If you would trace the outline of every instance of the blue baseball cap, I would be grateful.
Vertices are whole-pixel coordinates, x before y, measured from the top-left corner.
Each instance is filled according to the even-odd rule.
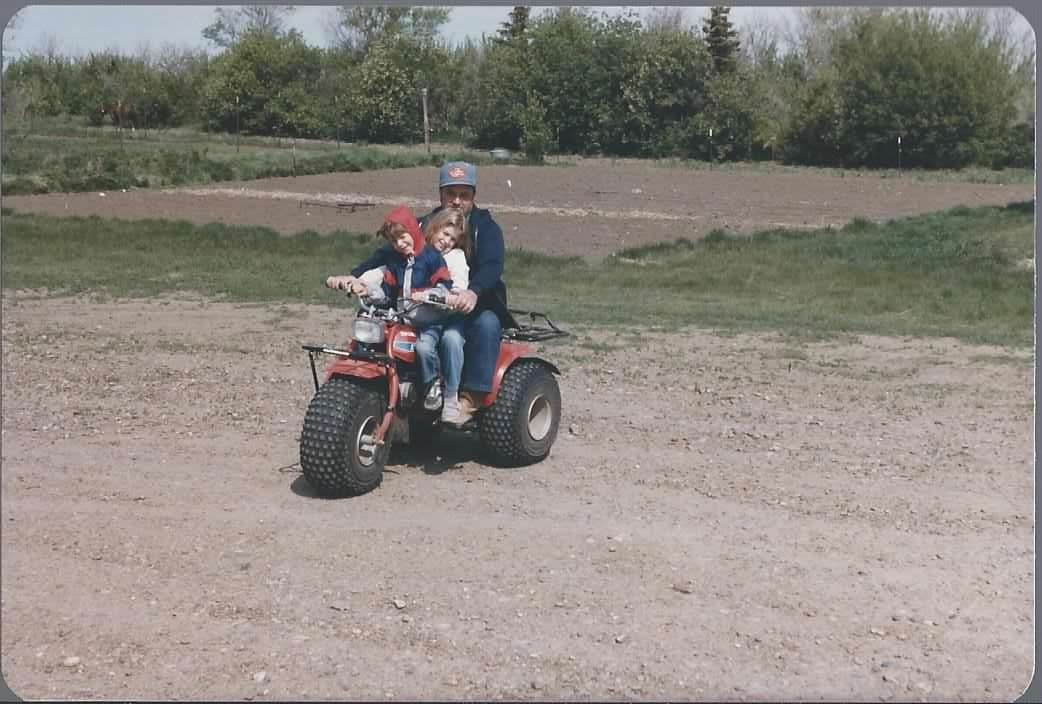
[[[447,186],[458,185],[463,185],[470,186],[476,189],[476,167],[472,164],[460,161],[446,163],[441,167],[439,177],[439,189]]]

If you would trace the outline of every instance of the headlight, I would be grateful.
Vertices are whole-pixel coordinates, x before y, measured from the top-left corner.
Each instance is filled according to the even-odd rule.
[[[353,324],[353,336],[356,341],[363,343],[372,344],[381,343],[385,340],[384,325],[380,322],[363,318],[356,318]]]

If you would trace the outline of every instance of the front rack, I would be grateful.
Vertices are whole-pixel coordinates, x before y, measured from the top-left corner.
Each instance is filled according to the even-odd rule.
[[[320,389],[316,364],[316,360],[320,354],[330,355],[345,359],[350,359],[358,361],[374,362],[385,366],[391,364],[392,360],[385,354],[364,350],[347,351],[320,345],[304,344],[300,347],[308,352],[310,365],[316,392]]]

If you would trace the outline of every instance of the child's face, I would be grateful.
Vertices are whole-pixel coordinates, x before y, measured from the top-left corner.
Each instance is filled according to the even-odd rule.
[[[441,229],[432,236],[431,243],[438,252],[444,254],[450,251],[456,247],[460,238],[460,231],[454,226],[449,225]]]
[[[413,254],[413,243],[411,234],[407,232],[401,232],[391,243],[393,248],[400,254],[407,256]]]

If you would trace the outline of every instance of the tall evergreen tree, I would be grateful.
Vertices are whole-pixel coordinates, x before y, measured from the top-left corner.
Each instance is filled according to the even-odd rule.
[[[710,10],[710,15],[703,23],[703,32],[708,50],[711,57],[714,72],[719,75],[733,72],[737,66],[740,44],[735,30],[728,16],[731,8],[724,6],[713,6]]]
[[[530,8],[526,6],[514,6],[512,10],[509,14],[508,20],[502,23],[500,29],[496,31],[504,41],[510,41],[518,38],[524,35],[528,27],[528,23],[530,14]]]

